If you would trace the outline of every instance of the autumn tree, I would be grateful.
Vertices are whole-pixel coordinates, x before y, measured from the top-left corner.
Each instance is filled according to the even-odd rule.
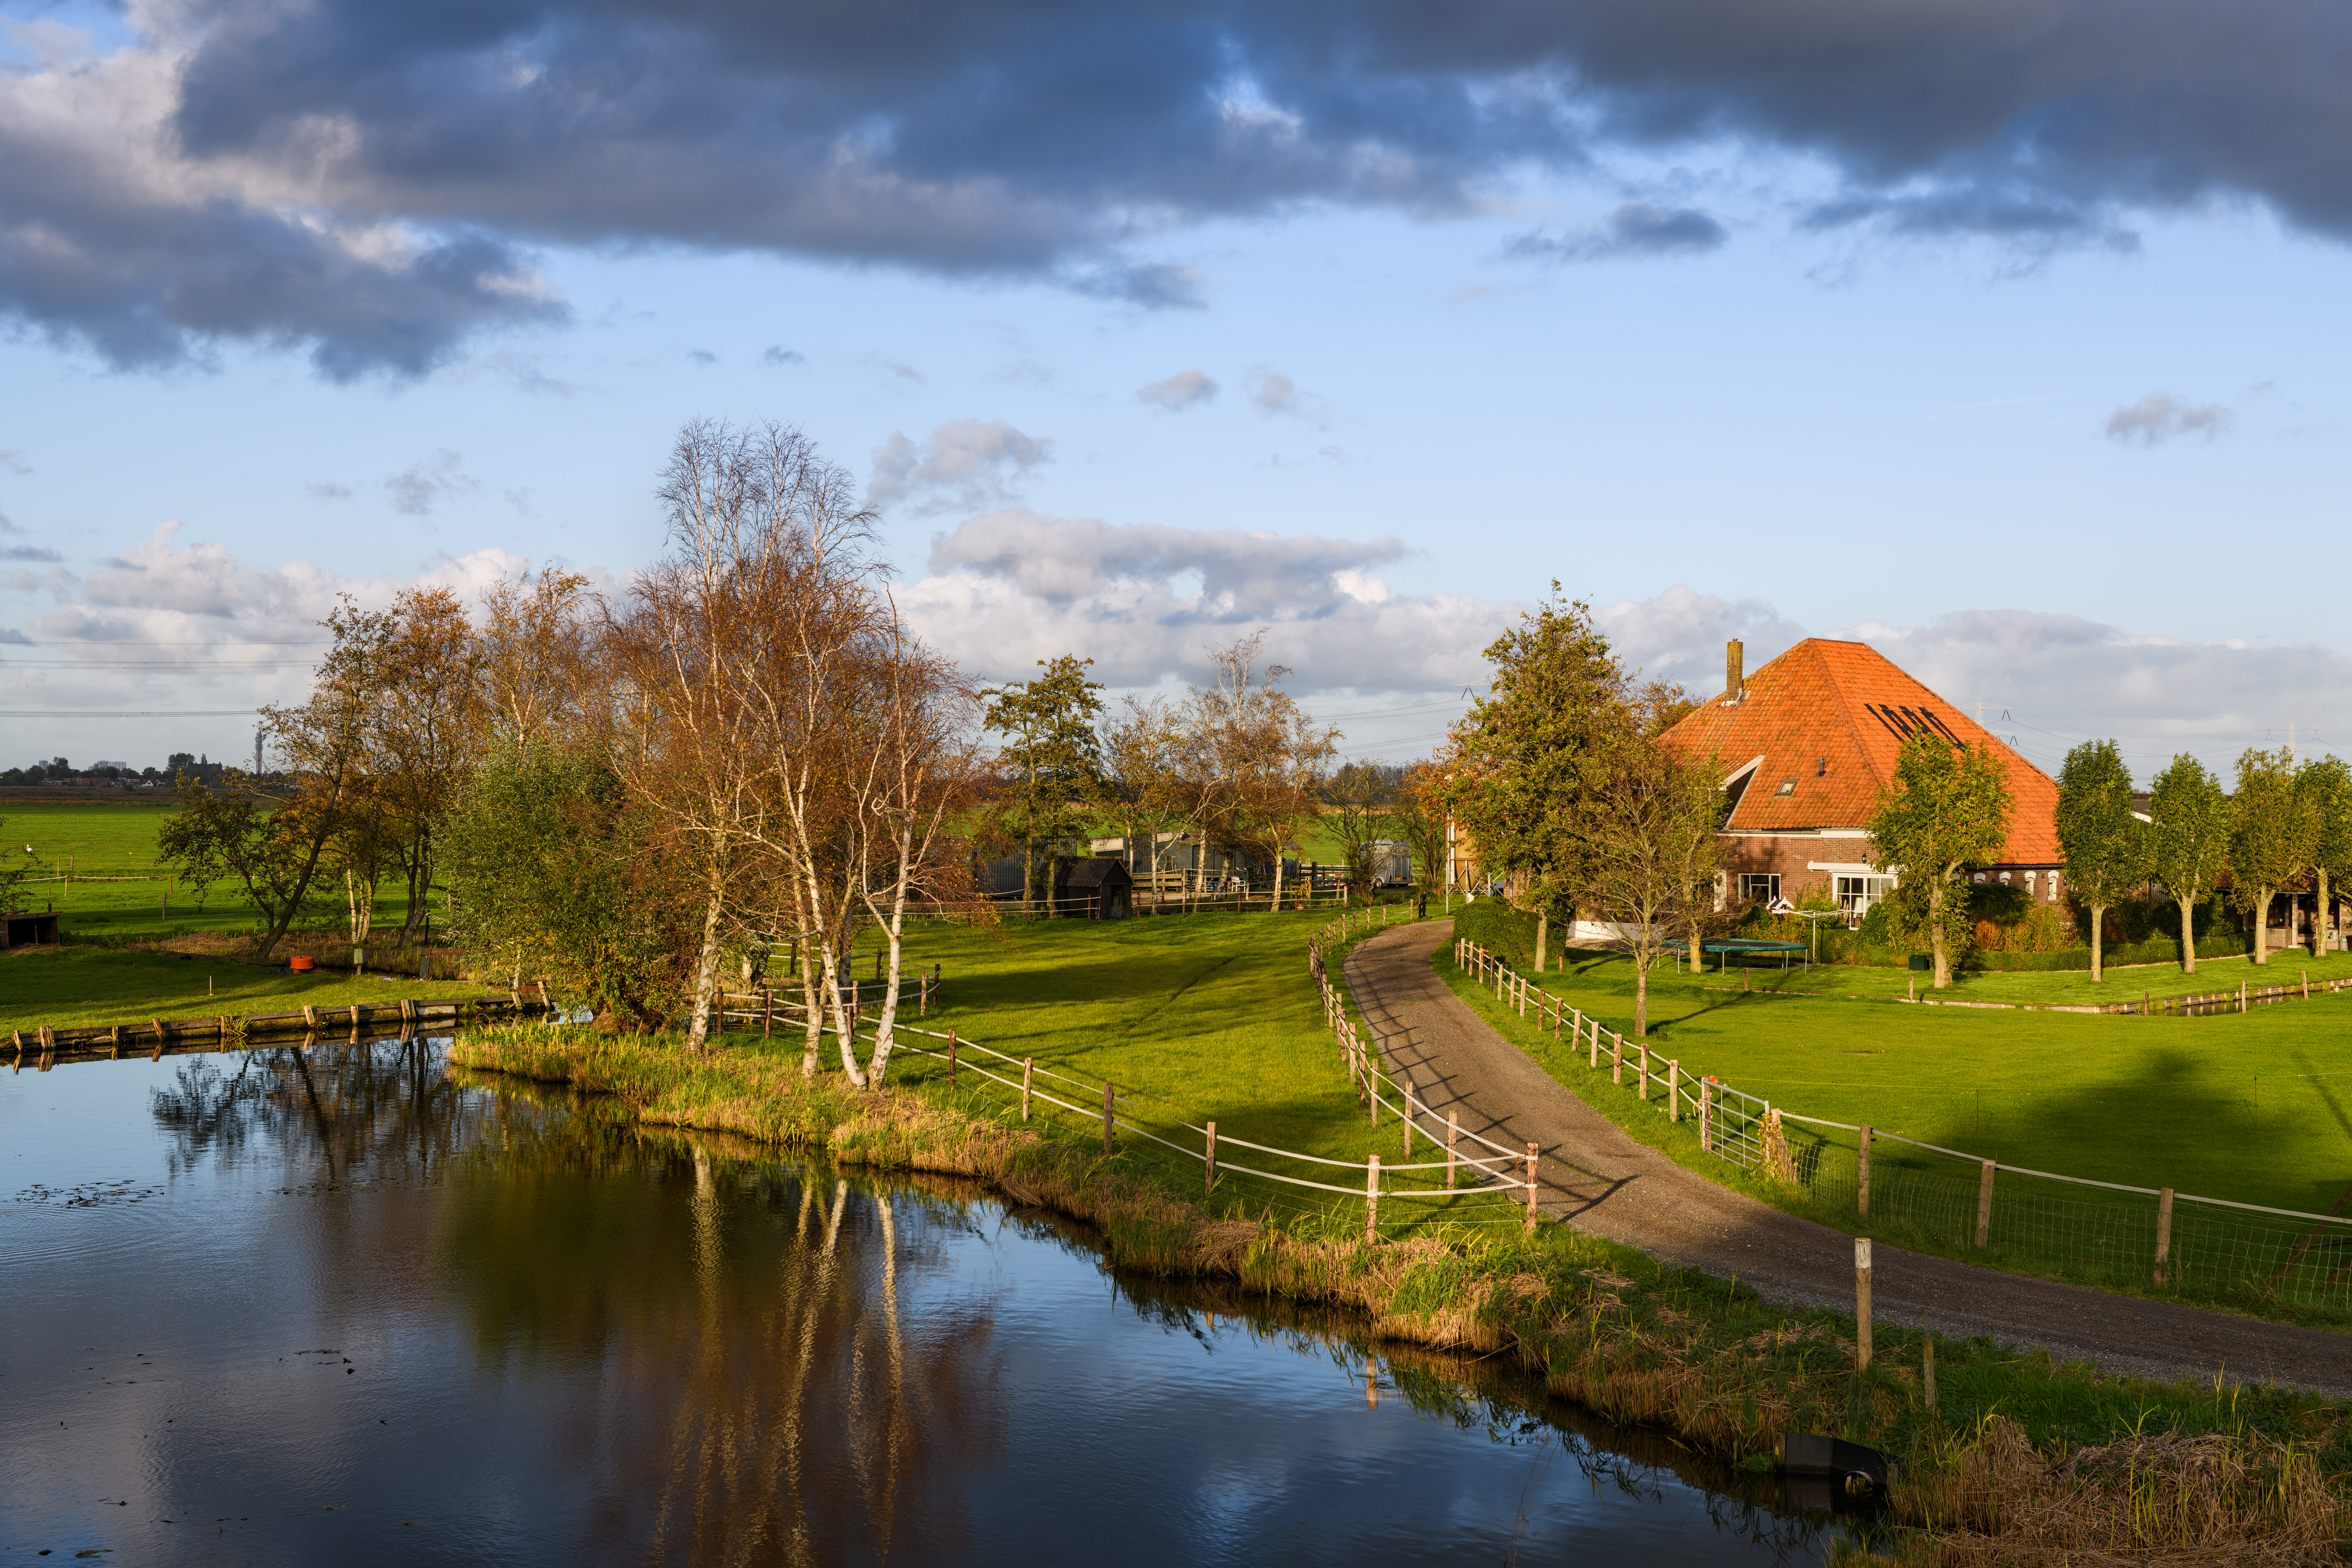
[[[1341,737],[1337,728],[1318,725],[1278,684],[1291,671],[1277,664],[1259,664],[1265,637],[1262,630],[1210,654],[1217,677],[1211,686],[1192,688],[1185,714],[1189,771],[1209,840],[1268,865],[1274,883],[1270,911],[1280,907],[1284,891],[1284,851],[1318,808],[1320,789]]]
[[[1396,769],[1374,763],[1352,762],[1339,768],[1325,785],[1323,818],[1340,846],[1347,886],[1352,896],[1368,900],[1374,895],[1378,875],[1372,862],[1372,845],[1391,839],[1399,829],[1398,802],[1400,785]]]
[[[429,907],[441,832],[462,778],[478,753],[483,733],[483,649],[457,595],[444,588],[405,590],[395,598],[388,612],[393,634],[386,644],[380,695],[368,730],[372,799],[386,820],[387,832],[407,882],[408,901],[403,942],[414,940]]]
[[[1417,884],[1423,890],[1444,887],[1446,879],[1449,813],[1444,776],[1433,763],[1423,761],[1408,767],[1391,805],[1397,827],[1411,849]]]
[[[2151,797],[2151,869],[2179,909],[2183,972],[2194,974],[2197,961],[2194,916],[2197,902],[2214,886],[2227,863],[2234,813],[2233,804],[2219,779],[2197,758],[2185,753],[2178,755],[2154,780]]]
[[[1102,764],[1096,726],[1101,712],[1101,684],[1085,677],[1093,661],[1067,653],[1036,664],[1044,673],[1026,682],[1003,685],[988,693],[982,716],[986,729],[1009,737],[1001,752],[1007,781],[996,812],[1003,831],[1023,849],[1024,908],[1034,910],[1040,864],[1049,865],[1055,844],[1084,831],[1102,791]]]
[[[2352,769],[2339,758],[2330,755],[2305,761],[2297,771],[2297,788],[2306,798],[2314,826],[2312,862],[2315,896],[2313,938],[2315,957],[2332,949],[2336,897],[2352,875]]]
[[[1128,861],[1132,870],[1136,845],[1144,845],[1148,855],[1147,884],[1157,899],[1164,841],[1171,824],[1186,821],[1189,797],[1183,786],[1184,739],[1180,717],[1173,705],[1164,696],[1139,697],[1131,695],[1123,699],[1119,709],[1098,721],[1103,813],[1118,826],[1129,847]]]
[[[1650,972],[1677,936],[1696,936],[1712,906],[1714,887],[1722,866],[1720,768],[1715,757],[1686,756],[1661,742],[1647,724],[1630,727],[1606,754],[1583,850],[1585,894],[1595,910],[1616,926],[1633,956],[1636,980],[1634,1022],[1637,1038],[1647,1033],[1647,988]]]
[[[1609,751],[1626,727],[1625,675],[1583,603],[1567,601],[1555,580],[1551,598],[1485,650],[1493,671],[1489,691],[1454,728],[1446,768],[1455,813],[1475,840],[1483,865],[1505,872],[1513,904],[1538,915],[1537,967],[1545,967],[1549,923],[1556,911],[1570,916],[1587,884],[1593,813],[1607,776]]]
[[[2103,980],[2103,924],[2105,912],[2128,893],[2143,884],[2149,874],[2151,846],[2147,830],[2133,810],[2132,780],[2117,745],[2112,740],[2086,741],[2070,750],[2061,767],[2055,824],[2065,862],[2065,880],[2074,900],[2090,912],[2091,978],[2095,984]]]
[[[2318,825],[2309,796],[2298,792],[2291,751],[2248,748],[2238,760],[2229,845],[2232,906],[2252,919],[2252,963],[2266,965],[2268,914],[2275,894],[2297,884],[2309,873],[2318,838]]]
[[[1873,863],[1895,873],[1916,894],[1932,946],[1934,988],[1946,988],[1951,983],[1952,957],[1948,916],[1966,886],[1958,880],[1965,866],[1997,859],[2005,842],[2014,801],[2001,764],[1990,747],[1956,747],[1933,733],[1921,731],[1906,742],[1898,754],[1893,789],[1883,800],[1869,827]]]

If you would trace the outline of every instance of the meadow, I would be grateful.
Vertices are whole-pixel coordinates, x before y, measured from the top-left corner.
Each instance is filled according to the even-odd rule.
[[[1852,969],[1690,975],[1662,966],[1650,977],[1651,1050],[1794,1113],[1860,1124],[2008,1163],[2064,1175],[2326,1213],[2352,1188],[2352,992],[2255,1008],[2245,1013],[2180,1019],[1906,1005],[1900,973]],[[1631,1038],[1634,984],[1629,957],[1578,952],[1541,978],[1546,988]],[[1706,1157],[1671,1146],[1660,1112],[1591,1087],[1588,1069],[1490,1005],[1483,1009],[1564,1082],[1647,1140],[1691,1163]],[[2159,990],[2157,975],[2131,971],[2094,988],[2084,973],[1975,976],[1948,994],[1971,1000],[2065,1001]],[[2219,990],[2249,975],[2259,984],[2352,973],[2352,957],[2291,953],[2260,969],[2242,960],[2202,960],[2193,981],[2170,971],[2171,990]],[[1532,920],[1485,899],[1461,912],[1456,929],[1521,967],[1532,967]],[[1475,1006],[1477,988],[1440,964]]]

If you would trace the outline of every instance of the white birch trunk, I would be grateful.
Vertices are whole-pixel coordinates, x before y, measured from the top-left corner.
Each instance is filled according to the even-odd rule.
[[[719,956],[719,932],[723,901],[723,870],[714,858],[710,872],[702,939],[695,971],[693,998],[687,1043],[689,1052],[699,1053],[705,1051]]]

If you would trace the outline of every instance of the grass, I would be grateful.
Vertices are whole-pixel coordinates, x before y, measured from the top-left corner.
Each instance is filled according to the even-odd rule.
[[[1661,969],[1650,980],[1651,1049],[1795,1113],[1859,1124],[2011,1164],[2072,1176],[2324,1213],[2352,1186],[2352,992],[2193,1019],[1918,1007],[1781,988],[1759,971],[1754,992],[1738,990],[1738,976],[1693,977]],[[1572,1005],[1631,1037],[1633,982],[1630,958],[1578,954],[1542,983]],[[1456,931],[1524,964],[1531,952],[1531,924],[1490,900],[1462,913]],[[1989,976],[2013,996],[2085,984],[2074,975]],[[1533,1030],[1489,1009],[1509,1038],[1532,1045]],[[1581,1064],[1554,1072],[1573,1090],[1588,1076]],[[2352,960],[2338,956],[2312,973],[2346,973]],[[1664,1125],[1662,1114],[1645,1110],[1635,1121]],[[1870,971],[1826,970],[1832,981]],[[1456,985],[1477,1006],[1475,987]]]
[[[1424,1224],[1363,1241],[1360,1209],[1284,1210],[1243,1184],[1202,1201],[1196,1171],[1143,1154],[1131,1137],[1107,1157],[1085,1124],[1028,1124],[911,1061],[885,1091],[859,1094],[833,1069],[803,1081],[795,1045],[739,1038],[700,1059],[659,1038],[605,1037],[585,1028],[507,1025],[469,1030],[453,1053],[460,1065],[614,1093],[644,1123],[730,1132],[827,1152],[845,1164],[973,1176],[1023,1204],[1091,1223],[1115,1264],[1157,1274],[1234,1280],[1250,1292],[1358,1310],[1371,1337],[1508,1361],[1551,1391],[1616,1419],[1664,1428],[1693,1450],[1758,1467],[1778,1429],[1829,1430],[1885,1448],[1898,1458],[1893,1520],[1935,1534],[1906,1533],[1890,1544],[2016,1561],[2086,1546],[2151,1563],[2253,1551],[2267,1562],[2328,1562],[2347,1520],[2337,1478],[2352,1467],[2341,1412],[2323,1400],[2270,1387],[2226,1391],[2117,1379],[1979,1342],[1938,1343],[1939,1407],[1921,1400],[1918,1334],[1882,1329],[1870,1372],[1854,1371],[1850,1318],[1767,1308],[1751,1291],[1564,1228]],[[917,942],[947,968],[950,1005],[933,1018],[1045,1061],[1112,1074],[1149,1095],[1324,1138],[1336,1153],[1361,1137],[1302,961],[1307,921],[1289,916],[1201,917],[1185,922],[1023,926],[999,934],[925,926]]]
[[[128,951],[68,946],[0,951],[0,1034],[45,1025],[58,1028],[134,1023],[152,1018],[171,1019],[292,1011],[307,1004],[322,1007],[417,999],[480,997],[484,989],[479,984],[371,975],[355,980],[347,971],[320,970],[302,975],[241,962],[225,953]]]
[[[157,834],[174,805],[171,798],[111,798],[66,803],[15,803],[0,793],[0,852],[20,861],[29,845],[41,871],[19,889],[18,900],[26,909],[59,911],[65,938],[164,938],[192,932],[248,931],[258,918],[233,879],[215,883],[200,901],[184,883],[170,886],[154,852]],[[380,884],[373,922],[379,932],[396,929],[406,919],[407,901],[403,884]],[[320,887],[316,911],[341,930],[347,912],[340,889]]]

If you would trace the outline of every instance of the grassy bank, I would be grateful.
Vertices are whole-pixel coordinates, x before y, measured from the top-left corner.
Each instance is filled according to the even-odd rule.
[[[1248,1188],[1223,1187],[1212,1197],[1132,1144],[1109,1155],[1076,1128],[1015,1123],[968,1086],[954,1092],[929,1078],[861,1094],[833,1071],[802,1080],[796,1044],[739,1042],[698,1060],[660,1040],[608,1038],[577,1027],[511,1026],[470,1030],[454,1051],[459,1064],[611,1093],[648,1124],[725,1132],[827,1154],[846,1164],[957,1175],[989,1183],[1013,1201],[1087,1221],[1116,1264],[1160,1275],[1227,1279],[1254,1292],[1360,1311],[1378,1338],[1509,1361],[1552,1391],[1612,1418],[1664,1429],[1695,1450],[1759,1467],[1779,1429],[1831,1430],[1888,1450],[1899,1462],[1892,1518],[1920,1531],[1897,1541],[1952,1562],[2039,1560],[2089,1548],[2151,1563],[2257,1553],[2264,1562],[2328,1562],[2347,1521],[2336,1479],[2352,1464],[2339,1412],[2319,1400],[2266,1388],[2228,1392],[2119,1380],[1979,1343],[1938,1342],[1939,1406],[1928,1411],[1920,1395],[1921,1338],[1883,1330],[1870,1372],[1853,1371],[1850,1319],[1768,1309],[1749,1291],[1565,1228],[1421,1222],[1364,1242],[1361,1205],[1286,1211]],[[1256,1085],[1257,1103],[1345,1095],[1303,1077],[1277,1092]],[[1288,1051],[1301,1063],[1327,1055],[1313,1016]],[[1285,1049],[1265,1046],[1259,1070],[1279,1071]],[[1220,1090],[1180,1078],[1187,1100]],[[1297,963],[1285,986],[1311,994]],[[1130,1039],[1122,1063],[1130,1073],[1142,1060]],[[1353,1121],[1351,1095],[1332,1124]]]
[[[475,983],[417,980],[414,975],[352,977],[347,970],[296,974],[240,961],[232,952],[125,951],[69,946],[0,951],[0,1031],[138,1023],[152,1018],[174,1019],[288,1011],[310,1005],[327,1007],[385,1003],[402,998],[443,999],[481,997],[484,988]]]
[[[1652,1049],[1796,1113],[1859,1124],[2040,1170],[2311,1212],[2327,1212],[2352,1183],[2352,1154],[2341,1109],[2345,1085],[2352,1085],[2352,992],[2207,1018],[2170,1019],[1902,1006],[1853,992],[1850,982],[1870,972],[1839,968],[1789,978],[1758,971],[1743,992],[1740,975],[1692,977],[1662,967],[1651,978]],[[1544,988],[1631,1039],[1634,986],[1630,958],[1579,953],[1541,977]],[[1456,931],[1525,969],[1532,965],[1533,921],[1490,899],[1456,912]],[[2033,998],[2090,988],[2077,976],[2014,974],[1972,981],[1956,994]],[[1537,1031],[1488,1007],[1496,1027],[1543,1060]],[[2200,965],[2200,984],[2249,972],[2243,962]],[[1649,1116],[1625,1123],[1642,1139],[1675,1152],[1648,1128]],[[1441,965],[1467,1000],[1481,1006],[1478,990]],[[2314,974],[2347,972],[2352,959],[2337,957],[2325,969],[2305,960]],[[1585,1078],[1547,1062],[1572,1090]],[[2295,969],[2273,964],[2269,975],[2292,978]]]

